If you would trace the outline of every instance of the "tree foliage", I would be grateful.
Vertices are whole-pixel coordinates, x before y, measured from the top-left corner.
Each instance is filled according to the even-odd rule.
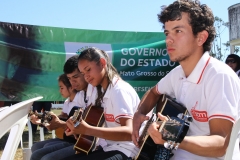
[[[222,59],[225,58],[226,54],[230,54],[230,44],[229,40],[223,40],[225,41],[223,44],[222,40],[222,36],[221,38],[223,32],[229,27],[229,22],[225,22],[220,18],[216,16],[215,19],[214,25],[216,30],[216,35],[212,45],[212,48],[210,52],[210,55],[220,60],[224,60]],[[239,47],[235,47],[234,53],[236,53],[236,55],[239,51]]]

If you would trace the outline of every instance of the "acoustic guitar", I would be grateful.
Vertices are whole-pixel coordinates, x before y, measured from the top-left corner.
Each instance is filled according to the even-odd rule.
[[[45,123],[49,123],[52,119],[51,115],[49,111],[45,111],[38,113],[40,112],[34,112],[31,110],[30,110],[28,115],[30,116],[34,114],[35,115],[40,119],[42,124],[38,125],[41,127],[45,127],[44,126],[43,124]],[[59,139],[63,139],[64,129],[62,128],[58,128],[55,130],[55,134]]]
[[[82,108],[78,106],[74,106],[69,113],[69,116],[66,118],[59,117],[60,120],[65,121],[66,121],[71,117],[74,122],[78,117],[79,113],[81,109]],[[57,128],[55,131],[55,135],[60,139],[64,139],[64,135],[65,129],[61,128]]]
[[[146,124],[141,135],[140,135],[138,143],[140,147],[139,153],[137,155],[134,159],[137,160],[151,160],[156,159],[161,160],[165,160],[169,159],[172,155],[172,150],[177,148],[179,144],[183,139],[187,133],[189,127],[190,121],[191,123],[193,117],[189,116],[187,109],[181,104],[175,101],[174,99],[167,95],[161,95],[158,101],[156,108],[156,113],[160,112],[162,114],[166,116],[170,116],[168,121],[160,122],[162,124],[159,130],[159,131],[162,135],[162,138],[167,141],[166,144],[162,145],[157,145],[147,133],[148,128],[151,123],[159,120],[155,114],[153,114]]]
[[[104,118],[103,109],[102,107],[92,106],[94,105],[90,105],[81,113],[80,111],[80,115],[79,117],[77,122],[76,120],[75,126],[80,125],[81,121],[83,120],[90,125],[98,127],[100,127],[102,126],[104,122]],[[94,148],[96,141],[96,137],[87,135],[80,134],[76,143],[74,146],[74,148],[76,151],[76,153],[87,154]]]
[[[38,119],[42,120],[41,121],[41,125],[39,126],[43,126],[44,123],[47,123],[51,121],[52,119],[52,115],[51,117],[50,111],[36,112],[35,112],[31,110],[30,110],[28,114],[29,118],[31,115],[34,115],[38,117]]]
[[[50,112],[51,111],[36,112],[32,112],[34,111],[30,110],[28,116],[34,115],[38,117],[38,120],[39,118],[41,120],[41,124],[38,126],[43,127],[44,127],[44,123],[50,123],[51,119],[52,121],[52,116]],[[72,119],[77,119],[78,114],[77,114],[80,107],[76,106],[74,106],[71,110],[69,116],[69,117],[72,116]],[[55,128],[55,133],[56,137],[58,137],[60,139],[64,139],[64,134],[65,130],[62,128],[57,128],[56,130]],[[69,118],[64,119],[62,118],[58,118],[61,120],[65,121]],[[76,113],[75,114],[75,115],[72,114]]]

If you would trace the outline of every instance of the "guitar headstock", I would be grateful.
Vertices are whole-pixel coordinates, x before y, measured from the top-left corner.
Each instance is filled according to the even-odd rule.
[[[162,135],[162,139],[166,141],[168,141],[164,143],[165,148],[170,149],[177,149],[179,145],[182,141],[186,135],[189,128],[190,122],[192,121],[192,117],[188,115],[185,115],[181,113],[181,114],[178,115],[178,117],[172,117],[168,120],[163,122],[159,130],[159,131]]]
[[[43,116],[43,120],[46,124],[47,121],[47,123],[51,121],[52,120],[52,116],[50,112],[51,111],[44,111],[43,114],[44,112]]]
[[[83,107],[79,107],[76,111],[75,109],[73,116],[72,115],[71,119],[74,123],[76,120],[81,120],[82,119],[82,115],[84,110]]]
[[[51,111],[38,112],[34,112],[31,110],[30,109],[28,116],[34,115],[38,117],[41,121],[41,123],[47,123],[51,121],[52,120],[52,116],[50,112]]]
[[[71,116],[71,120],[75,123],[74,127],[78,126],[82,120],[83,112],[84,112],[84,108],[82,107],[80,107],[76,110],[75,111],[72,117]]]

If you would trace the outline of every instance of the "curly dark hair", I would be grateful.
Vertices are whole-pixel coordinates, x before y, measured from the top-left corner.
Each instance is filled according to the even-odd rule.
[[[69,74],[73,72],[77,69],[78,69],[78,55],[75,55],[71,57],[65,62],[63,69],[63,70],[65,74]]]
[[[194,36],[197,36],[198,33],[204,30],[206,30],[207,31],[209,35],[206,41],[203,45],[203,49],[205,53],[205,51],[210,51],[211,49],[212,43],[215,37],[216,33],[214,25],[214,17],[212,11],[208,6],[204,4],[199,4],[201,3],[197,0],[178,0],[166,7],[162,7],[162,10],[160,14],[158,14],[158,19],[162,24],[163,22],[163,28],[165,28],[165,24],[167,21],[171,21],[180,20],[182,17],[182,12],[190,14],[189,15],[189,24],[191,25],[192,31]]]

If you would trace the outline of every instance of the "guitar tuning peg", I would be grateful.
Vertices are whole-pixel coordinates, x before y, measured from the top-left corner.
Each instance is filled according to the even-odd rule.
[[[170,149],[172,150],[174,148],[175,142],[173,141],[171,141]]]
[[[175,145],[174,149],[177,150],[180,144],[181,143],[176,143],[176,147]]]
[[[169,141],[165,142],[164,141],[164,146],[166,149],[170,149],[169,148],[171,144],[170,145]]]
[[[179,113],[177,116],[178,118],[182,120],[184,118],[184,114],[183,113]]]
[[[174,139],[175,137],[175,135],[171,134],[171,138]]]
[[[74,125],[75,129],[80,123],[80,121],[77,121]]]
[[[192,116],[183,114],[184,113],[179,113],[177,116],[178,118],[188,123],[192,122],[193,120]]]
[[[193,120],[194,119],[190,116],[188,116],[187,119],[188,122],[192,122]]]
[[[172,122],[175,124],[178,124],[180,122],[174,119]]]

